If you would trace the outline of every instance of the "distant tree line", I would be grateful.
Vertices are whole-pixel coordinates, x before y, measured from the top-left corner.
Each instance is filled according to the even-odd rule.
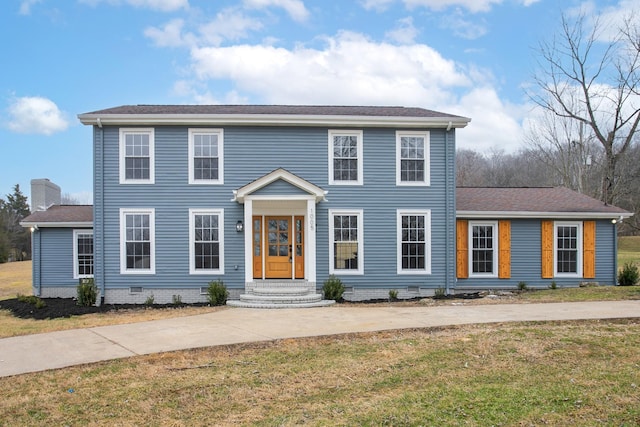
[[[31,213],[27,201],[27,197],[22,193],[18,184],[15,184],[13,193],[6,196],[6,200],[0,197],[0,263],[11,261],[19,261],[31,259],[31,247],[30,230],[23,228],[19,222]]]

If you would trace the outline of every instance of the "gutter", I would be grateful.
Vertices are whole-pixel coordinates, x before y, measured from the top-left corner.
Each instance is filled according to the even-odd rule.
[[[595,219],[617,219],[615,220],[625,219],[633,216],[633,213],[627,212],[622,213],[588,212],[550,212],[546,211],[542,212],[520,211],[469,211],[459,210],[455,212],[457,218],[482,219],[508,218],[515,219],[519,218],[526,219],[538,219],[542,218],[547,219],[568,218]]]

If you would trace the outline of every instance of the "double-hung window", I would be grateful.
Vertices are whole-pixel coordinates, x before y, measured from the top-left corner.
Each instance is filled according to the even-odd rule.
[[[555,272],[556,276],[560,276],[564,275],[575,276],[579,275],[582,271],[582,222],[556,222],[554,228],[555,246],[554,250],[555,256]]]
[[[398,274],[431,274],[431,215],[429,210],[421,211],[397,210],[397,256],[398,264],[397,268]]]
[[[94,262],[93,239],[93,230],[74,230],[73,232],[74,276],[73,274],[74,279],[94,277]]]
[[[223,184],[223,129],[189,129],[189,184]]]
[[[343,274],[363,274],[364,270],[364,263],[363,242],[364,238],[363,229],[363,210],[357,210],[349,211],[343,210],[329,210],[329,220],[330,246],[329,250],[330,260],[330,274],[338,273]]]
[[[363,132],[358,130],[329,130],[329,185],[362,185],[363,182],[362,149]]]
[[[121,246],[121,274],[155,274],[155,209],[130,209],[120,208]]]
[[[497,233],[498,229],[497,222],[469,222],[469,247],[471,251],[470,264],[470,271],[472,276],[488,276],[492,277],[497,275],[498,238]]]
[[[396,185],[419,185],[426,186],[430,184],[430,164],[429,155],[430,149],[429,132],[418,132],[398,131],[396,134]]]
[[[154,129],[139,129],[121,128],[119,145],[120,155],[120,184],[154,184]]]
[[[189,209],[190,227],[190,274],[209,274],[213,273],[220,274],[224,274],[224,262],[223,237],[224,233],[223,210],[209,209]]]

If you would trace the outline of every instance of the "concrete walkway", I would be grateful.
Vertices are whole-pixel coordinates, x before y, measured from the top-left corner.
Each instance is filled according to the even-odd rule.
[[[0,339],[0,373],[1,377],[139,355],[194,348],[241,343],[348,333],[467,324],[528,321],[626,318],[640,318],[640,301],[598,302],[537,304],[460,305],[426,307],[401,307],[378,305],[352,307],[341,305],[323,308],[274,310],[235,308],[198,315],[130,324],[98,327]]]

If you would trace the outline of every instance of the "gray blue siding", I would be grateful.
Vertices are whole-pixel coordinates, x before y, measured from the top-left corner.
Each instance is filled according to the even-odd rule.
[[[244,288],[244,236],[235,231],[235,223],[243,217],[244,206],[231,200],[233,191],[278,168],[282,168],[328,191],[327,200],[316,206],[317,280],[321,283],[329,274],[328,244],[328,209],[362,209],[364,213],[364,276],[343,276],[346,285],[379,288],[414,286],[436,288],[452,282],[455,272],[454,252],[455,208],[453,201],[455,196],[453,161],[455,154],[453,130],[448,133],[445,144],[445,130],[430,130],[430,147],[431,183],[430,187],[397,187],[395,174],[397,129],[363,129],[364,186],[328,185],[328,128],[224,127],[224,185],[188,185],[188,127],[155,127],[155,184],[143,185],[119,184],[119,130],[116,126],[95,130],[95,226],[96,255],[105,265],[96,269],[96,281],[110,288],[124,288],[135,286],[165,288],[206,286],[209,280],[221,278],[229,288]],[[225,235],[225,274],[221,277],[189,274],[189,246],[188,213],[190,208],[207,208],[224,209]],[[156,275],[120,275],[120,208],[155,208]],[[431,209],[432,271],[430,275],[397,275],[396,242],[396,209]],[[301,191],[284,182],[275,182],[254,194],[288,194]]]
[[[596,279],[569,278],[565,277],[546,279],[541,278],[541,219],[511,219],[511,279],[469,277],[468,279],[458,279],[457,288],[514,289],[518,287],[519,282],[525,282],[529,288],[547,288],[554,280],[558,286],[578,286],[582,281],[593,282],[598,282],[603,285],[616,285],[616,253],[615,249],[616,227],[608,220],[602,220],[596,221]],[[573,221],[580,221],[583,219],[577,218]]]

